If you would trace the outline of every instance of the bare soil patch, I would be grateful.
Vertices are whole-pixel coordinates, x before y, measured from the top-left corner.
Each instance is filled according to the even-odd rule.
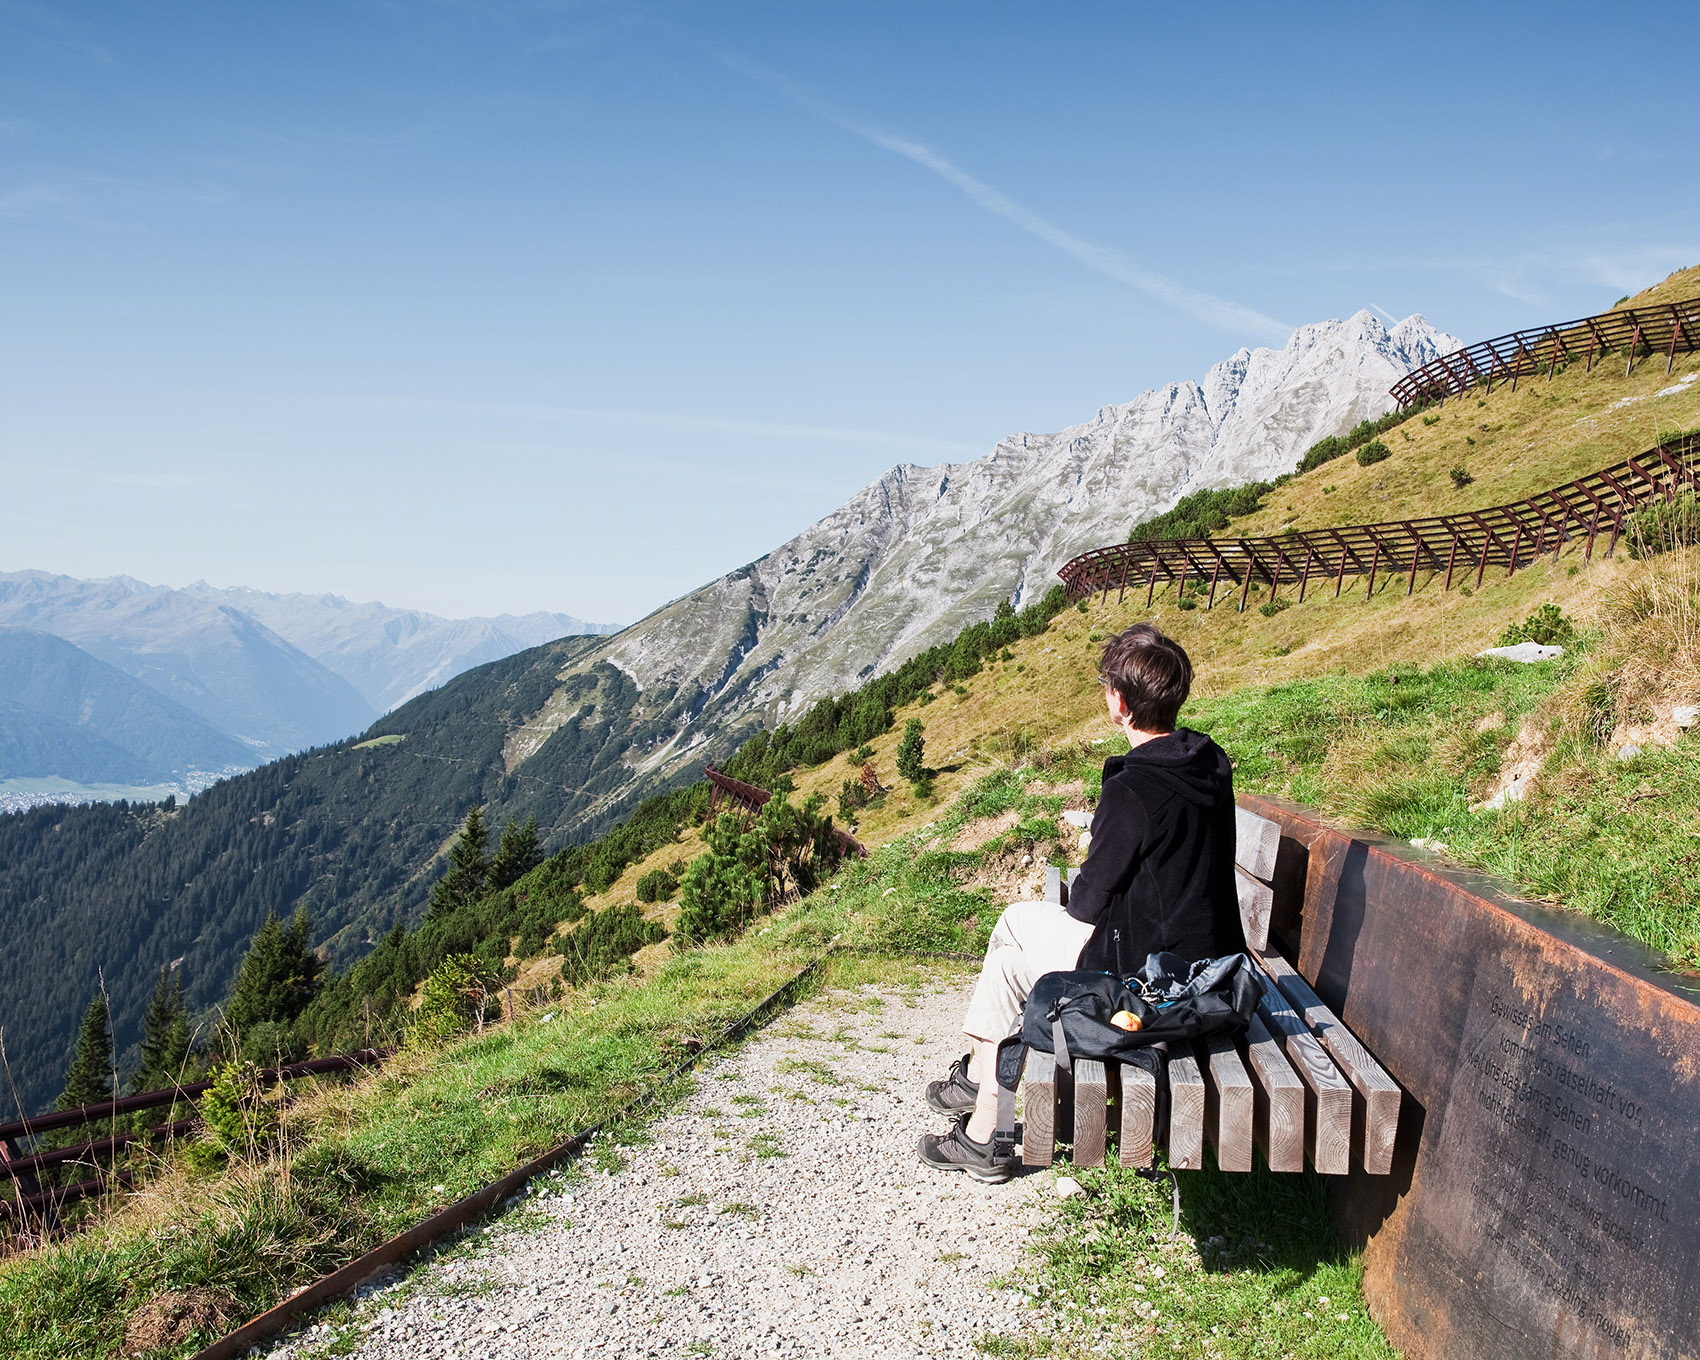
[[[131,1315],[126,1325],[121,1354],[129,1357],[180,1345],[196,1332],[222,1333],[239,1317],[236,1299],[222,1291],[200,1288],[162,1293],[147,1301]]]

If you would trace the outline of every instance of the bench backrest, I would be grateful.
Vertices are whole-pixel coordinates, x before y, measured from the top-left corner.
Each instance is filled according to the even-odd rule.
[[[1236,887],[1244,932],[1249,946],[1258,953],[1267,950],[1269,926],[1273,902],[1272,883],[1280,838],[1280,828],[1276,823],[1240,808],[1236,808]],[[1076,867],[1063,871],[1052,865],[1047,868],[1045,901],[1066,905],[1068,892],[1080,870]]]
[[[1267,951],[1269,927],[1273,903],[1272,883],[1280,839],[1280,829],[1278,824],[1241,808],[1236,808],[1236,886],[1244,931],[1249,947],[1258,952]]]

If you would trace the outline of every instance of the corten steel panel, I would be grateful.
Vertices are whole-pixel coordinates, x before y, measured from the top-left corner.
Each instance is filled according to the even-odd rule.
[[[1650,951],[1616,932],[1508,897],[1486,877],[1456,870],[1405,846],[1328,827],[1312,811],[1279,800],[1242,796],[1242,805],[1283,825],[1287,883],[1305,882],[1302,914],[1279,916],[1300,971],[1408,1093],[1391,1177],[1352,1176],[1333,1187],[1337,1220],[1349,1239],[1365,1244],[1365,1297],[1392,1341],[1410,1360],[1524,1359],[1543,1356],[1670,1358],[1700,1355],[1700,991],[1694,980],[1662,972]]]

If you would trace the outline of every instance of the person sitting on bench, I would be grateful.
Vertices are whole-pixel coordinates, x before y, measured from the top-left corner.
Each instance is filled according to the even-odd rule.
[[[1210,737],[1174,724],[1190,689],[1194,670],[1184,650],[1149,623],[1139,623],[1108,641],[1099,666],[1108,712],[1131,746],[1128,754],[1107,759],[1086,858],[1063,906],[1033,900],[1010,904],[999,916],[962,1026],[972,1045],[944,1079],[928,1083],[925,1099],[936,1112],[958,1117],[949,1133],[922,1135],[921,1161],[940,1169],[962,1169],[975,1179],[997,1183],[1013,1175],[1013,1160],[994,1157],[992,1143],[997,1111],[996,1049],[1020,1024],[1024,1002],[1041,974],[1078,968],[1133,973],[1152,952],[1169,951],[1195,961],[1245,949],[1234,882],[1235,810],[1230,759]]]

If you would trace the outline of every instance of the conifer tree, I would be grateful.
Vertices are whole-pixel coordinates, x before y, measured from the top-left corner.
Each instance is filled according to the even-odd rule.
[[[899,774],[904,778],[913,782],[924,780],[925,770],[923,765],[924,749],[923,725],[919,719],[912,718],[907,721],[904,735],[896,753],[896,763]]]
[[[308,946],[312,923],[305,909],[298,909],[287,927],[273,914],[268,914],[241,965],[236,985],[225,1011],[225,1020],[238,1031],[265,1022],[288,1024],[298,1016],[316,994],[324,965]]]
[[[488,871],[488,886],[493,889],[507,888],[540,862],[541,856],[538,833],[534,817],[529,817],[522,826],[509,821],[504,828],[496,853],[490,863]]]
[[[178,975],[169,966],[162,968],[142,1020],[143,1034],[140,1046],[140,1064],[129,1081],[129,1089],[132,1094],[159,1089],[179,1081],[188,1056],[190,1041],[187,1010]]]
[[[72,1060],[67,1070],[64,1089],[56,1103],[57,1109],[70,1109],[112,1099],[114,1094],[112,1082],[113,1049],[106,997],[97,994],[91,1001],[83,1017]]]
[[[449,868],[433,887],[428,908],[429,914],[441,914],[477,899],[484,892],[491,866],[487,857],[488,833],[483,817],[482,807],[476,805],[469,811],[460,835],[449,853]]]

